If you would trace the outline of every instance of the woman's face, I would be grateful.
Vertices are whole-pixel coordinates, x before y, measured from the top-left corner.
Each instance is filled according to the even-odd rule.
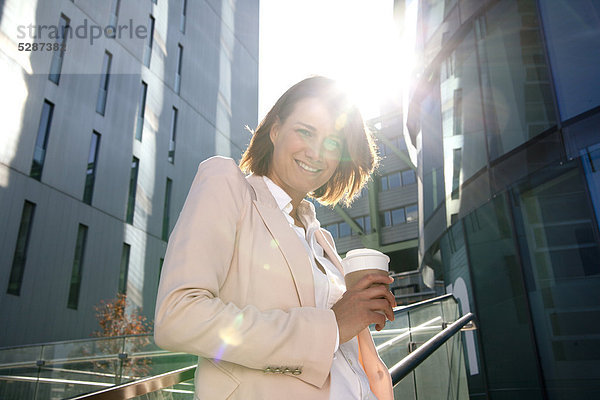
[[[343,149],[343,139],[335,129],[335,120],[321,100],[317,98],[306,98],[296,103],[292,112],[284,121],[277,121],[270,130],[270,137],[274,147],[273,157],[268,177],[284,190],[294,200],[298,202],[308,194],[325,184],[331,177],[339,164]]]

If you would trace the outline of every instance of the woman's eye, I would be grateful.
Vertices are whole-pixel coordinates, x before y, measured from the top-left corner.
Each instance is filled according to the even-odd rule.
[[[311,134],[311,132],[309,130],[305,129],[299,129],[297,130],[301,135],[306,136],[310,136]]]
[[[329,151],[335,151],[340,149],[341,148],[341,144],[338,140],[332,139],[325,139],[324,144],[325,149]]]

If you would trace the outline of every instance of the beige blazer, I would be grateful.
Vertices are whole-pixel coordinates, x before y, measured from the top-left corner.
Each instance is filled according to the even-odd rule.
[[[338,326],[333,311],[315,308],[313,276],[308,254],[296,234],[289,226],[261,177],[251,176],[246,179],[232,159],[214,157],[201,163],[180,216],[169,240],[159,287],[155,318],[155,342],[162,348],[199,355],[199,361],[195,379],[196,397],[201,400],[240,399],[329,399],[329,373],[332,362]],[[373,391],[380,400],[393,400],[390,377],[384,364],[377,355],[370,333],[366,330],[359,335],[359,346],[363,363]],[[319,242],[334,265],[342,268],[328,231],[323,230]]]

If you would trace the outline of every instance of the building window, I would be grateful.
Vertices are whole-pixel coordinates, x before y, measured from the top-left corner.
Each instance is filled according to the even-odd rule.
[[[172,180],[167,177],[166,184],[165,195],[163,215],[162,238],[164,241],[168,241],[170,230],[170,208],[172,188]]]
[[[28,247],[35,209],[35,204],[29,201],[25,201],[22,213],[15,250],[14,252],[12,265],[7,292],[9,294],[20,295],[27,255],[27,251]]]
[[[333,238],[338,238],[338,224],[331,224],[323,227],[330,232]]]
[[[125,294],[127,289],[127,284],[129,264],[130,254],[130,245],[125,243],[123,245],[119,276],[118,291],[120,293]]]
[[[361,190],[359,197],[362,197],[367,198],[368,196],[368,187],[366,184]]]
[[[110,24],[108,25],[114,28],[113,35],[108,36],[113,38],[116,37],[116,32],[118,21],[118,17],[120,6],[120,0],[113,0],[111,10],[111,14],[109,23]]]
[[[126,222],[133,225],[133,220],[135,208],[135,202],[137,186],[137,182],[139,169],[139,159],[133,157],[131,166],[131,170],[129,191],[128,204],[126,218]]]
[[[183,34],[185,31],[186,20],[187,6],[187,0],[182,0],[182,6],[180,18],[180,30]]]
[[[48,140],[52,119],[54,104],[46,100],[45,100],[42,108],[42,112],[40,120],[34,152],[32,165],[30,175],[33,179],[41,180],[42,171],[44,166],[45,156]]]
[[[406,220],[407,223],[416,221],[418,218],[418,208],[416,204],[414,205],[408,206],[405,208]]]
[[[151,15],[149,16],[148,27],[148,38],[146,47],[144,53],[144,65],[149,68],[151,58],[153,42],[154,27],[155,23],[155,18]]]
[[[386,227],[399,225],[409,222],[413,222],[417,220],[418,216],[418,209],[416,204],[408,206],[385,211],[382,214],[383,227],[384,226]]]
[[[162,271],[164,262],[164,258],[160,258],[159,261],[159,270],[157,284],[157,290],[160,283],[160,278]]]
[[[348,223],[344,221],[340,222],[331,224],[323,227],[331,233],[334,238],[341,238],[360,234],[358,232],[354,231]],[[370,216],[362,216],[354,219],[354,221],[363,231],[366,234],[370,233],[371,229]]]
[[[364,216],[356,218],[355,221],[361,228],[365,234],[367,234],[371,233],[371,227],[370,216],[366,215],[368,216]],[[356,232],[352,232],[353,235],[357,234]]]
[[[380,185],[381,191],[385,191],[404,186],[410,185],[416,183],[416,178],[414,170],[410,170],[400,171],[385,175],[380,178]]]
[[[148,86],[143,80],[140,92],[139,104],[137,122],[136,126],[135,137],[138,141],[142,140],[143,127],[144,123],[145,112],[147,92]]]
[[[93,194],[95,178],[97,162],[101,136],[98,132],[94,131],[92,135],[90,147],[86,172],[85,189],[84,188],[83,202],[87,204],[91,205]]]
[[[171,130],[169,143],[168,158],[168,162],[172,164],[174,163],[176,144],[177,121],[178,119],[178,109],[175,107],[173,107],[172,112]]]
[[[155,4],[157,4],[157,0],[153,0],[151,1]]]
[[[402,186],[401,177],[400,173],[396,172],[387,176],[388,186],[389,189],[392,189],[397,188]]]
[[[405,223],[406,221],[404,208],[401,208],[397,209],[391,210],[392,225],[397,225]]]
[[[453,119],[453,135],[462,135],[462,88],[454,89],[454,98]]]
[[[79,300],[79,296],[81,285],[83,265],[85,247],[86,243],[88,227],[82,224],[79,224],[78,232],[75,249],[70,285],[67,308],[77,309]]]
[[[178,44],[177,66],[176,71],[175,80],[175,84],[174,88],[176,93],[178,94],[180,93],[181,79],[182,66],[183,46],[180,44]]]
[[[345,222],[340,222],[338,227],[339,235],[340,238],[345,237],[351,236],[351,228],[349,224]]]
[[[452,184],[451,199],[458,199],[460,194],[460,175],[462,160],[462,148],[458,148],[453,150],[453,173]]]
[[[405,186],[413,184],[417,183],[416,182],[416,175],[414,170],[410,169],[411,170],[406,170],[401,172],[402,178],[402,185]]]
[[[65,15],[61,15],[59,22],[59,35],[56,39],[58,50],[53,52],[53,56],[49,76],[49,80],[53,82],[58,85],[61,73],[64,55],[66,46],[66,42],[68,33],[70,20]]]
[[[399,136],[395,136],[397,137],[387,138],[390,143],[394,148],[392,148],[388,145],[384,143],[380,146],[380,152],[382,157],[389,156],[393,154],[394,154],[394,149],[399,151],[400,150],[405,148],[405,145],[403,139]]]
[[[96,112],[104,116],[107,98],[108,88],[110,75],[110,71],[112,59],[112,55],[106,50],[104,57],[101,76],[99,90],[97,99]]]

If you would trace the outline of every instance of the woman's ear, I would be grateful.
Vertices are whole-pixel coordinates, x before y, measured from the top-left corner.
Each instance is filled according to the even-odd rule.
[[[279,133],[279,131],[281,126],[281,122],[278,116],[272,124],[269,133],[270,138],[273,145],[274,145],[276,139]]]

